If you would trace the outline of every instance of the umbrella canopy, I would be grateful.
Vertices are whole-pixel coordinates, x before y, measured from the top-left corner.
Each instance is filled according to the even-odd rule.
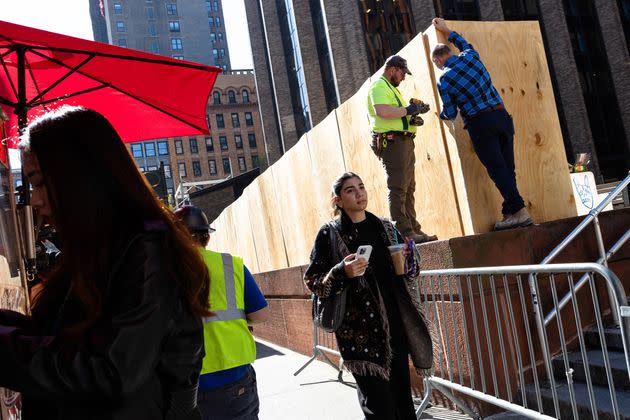
[[[125,142],[185,135],[207,134],[206,109],[207,100],[220,69],[213,67],[76,38],[0,21],[0,105],[9,118],[9,147],[16,147],[18,128],[22,128],[32,116],[63,105],[79,105],[99,111],[111,122]]]

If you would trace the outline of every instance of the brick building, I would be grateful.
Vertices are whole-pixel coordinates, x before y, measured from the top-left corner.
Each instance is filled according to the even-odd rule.
[[[212,131],[211,136],[195,136],[152,140],[134,143],[127,145],[142,172],[155,170],[164,163],[167,192],[172,197],[182,182],[220,181],[266,164],[267,159],[259,111],[255,78],[252,70],[231,70],[230,59],[221,0],[104,0],[102,10],[99,0],[90,0],[90,10],[95,40],[184,60],[222,67],[223,72],[218,76],[206,110],[208,124]],[[204,187],[200,185],[192,190]]]
[[[428,26],[435,15],[452,20],[539,20],[543,33],[568,160],[572,161],[575,153],[591,152],[593,169],[600,182],[619,179],[625,176],[630,168],[630,67],[630,0],[595,0],[586,2],[577,0],[349,0],[341,2],[334,0],[256,0],[246,9],[261,109],[270,161],[275,161],[307,131],[323,119],[330,111],[357,91],[362,83],[384,63],[385,58],[399,50],[410,39]]]

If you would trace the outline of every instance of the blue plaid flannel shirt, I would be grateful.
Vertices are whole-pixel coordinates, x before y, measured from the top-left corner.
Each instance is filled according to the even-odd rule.
[[[457,107],[460,111],[465,125],[469,122],[469,119],[480,111],[491,106],[502,104],[502,99],[492,83],[490,75],[481,61],[479,54],[463,37],[453,30],[449,35],[448,40],[454,44],[461,52],[459,55],[450,57],[444,64],[443,72],[438,81],[438,89],[444,106],[439,118],[446,120],[453,120],[457,115]]]

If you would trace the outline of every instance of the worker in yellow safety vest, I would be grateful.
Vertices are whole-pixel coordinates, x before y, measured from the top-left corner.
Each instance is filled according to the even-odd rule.
[[[210,274],[210,309],[215,315],[204,319],[204,341],[205,351],[199,383],[198,403],[203,419],[223,420],[234,419],[245,420],[258,419],[259,405],[255,372],[251,364],[256,359],[256,346],[248,325],[265,321],[268,316],[268,304],[251,274],[244,264],[242,258],[225,253],[219,253],[206,249],[212,229],[204,212],[195,206],[183,206],[175,211],[176,217],[185,223],[198,245]]]

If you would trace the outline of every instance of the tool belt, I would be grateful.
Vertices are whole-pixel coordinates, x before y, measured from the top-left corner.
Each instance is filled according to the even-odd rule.
[[[371,147],[375,154],[379,157],[384,149],[386,149],[389,143],[398,141],[402,141],[406,139],[414,139],[416,134],[412,132],[408,132],[390,131],[391,132],[379,133],[372,133],[372,138]]]

